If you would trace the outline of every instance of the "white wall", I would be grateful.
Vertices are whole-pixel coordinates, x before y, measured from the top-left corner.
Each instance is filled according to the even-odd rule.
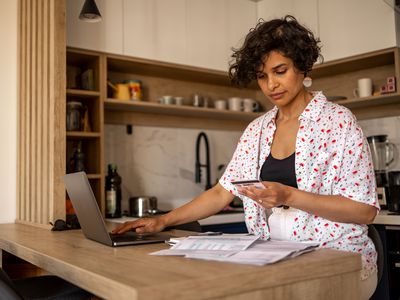
[[[1,196],[0,223],[13,222],[16,217],[16,187],[17,155],[16,153],[17,149],[16,145],[17,141],[17,1],[0,0],[0,39],[2,43],[0,50],[0,89],[1,93],[0,102],[0,131],[1,135],[0,160],[0,184]]]

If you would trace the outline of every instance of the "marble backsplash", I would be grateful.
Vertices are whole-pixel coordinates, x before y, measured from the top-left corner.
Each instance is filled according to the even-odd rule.
[[[145,195],[158,197],[159,209],[168,210],[181,205],[190,200],[204,190],[205,182],[205,169],[202,167],[202,184],[194,183],[195,173],[195,149],[197,136],[201,130],[195,129],[185,129],[154,127],[134,126],[132,135],[127,135],[125,126],[119,125],[105,125],[105,163],[117,163],[118,171],[122,178],[122,188],[123,196],[122,209],[128,210],[128,197]],[[233,131],[205,130],[209,140],[210,148],[211,172],[211,181],[213,185],[221,174],[217,169],[220,164],[227,164],[230,160],[242,132]],[[396,144],[398,150],[400,147],[400,116],[358,121],[366,136],[387,134],[390,141]],[[400,170],[399,152],[397,150],[395,162],[391,166],[391,170]],[[201,163],[205,162],[205,155],[204,143],[201,143]]]
[[[158,205],[160,209],[167,210],[177,207],[192,199],[204,190],[206,169],[202,167],[202,180],[200,184],[194,182],[195,176],[195,152],[197,135],[202,131],[198,129],[186,129],[155,127],[135,126],[131,135],[126,134],[126,126],[120,125],[105,125],[105,163],[116,163],[118,167],[118,172],[122,178],[122,192],[123,196],[122,205],[122,210],[128,210],[128,197],[145,195],[158,197]],[[211,176],[211,184],[213,185],[221,174],[217,169],[220,164],[227,164],[230,160],[242,132],[232,131],[204,130],[208,137],[210,150]],[[203,140],[200,146],[200,162],[205,164],[205,145]]]

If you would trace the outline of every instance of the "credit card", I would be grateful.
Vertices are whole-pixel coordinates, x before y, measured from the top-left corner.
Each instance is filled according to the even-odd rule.
[[[246,188],[250,187],[254,187],[260,189],[265,189],[265,187],[262,183],[261,181],[257,180],[244,180],[242,181],[232,181],[231,183],[237,187]]]

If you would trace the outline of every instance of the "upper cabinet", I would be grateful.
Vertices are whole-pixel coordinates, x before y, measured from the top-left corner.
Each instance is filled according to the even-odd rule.
[[[319,32],[323,47],[322,50],[325,60],[331,60],[369,52],[396,46],[396,29],[395,18],[396,14],[393,8],[392,8],[382,0],[339,0],[333,1],[319,0]]]
[[[226,71],[233,47],[239,47],[246,33],[256,24],[256,4],[248,0],[137,0],[120,0],[114,1],[96,0],[103,19],[100,23],[85,23],[78,19],[79,13],[83,5],[83,0],[68,1],[67,25],[68,23],[68,46],[87,49],[97,50],[110,53],[122,54],[136,57]]]
[[[124,48],[123,53],[126,55],[169,62],[185,64],[186,60],[186,0],[123,0],[123,30],[124,34],[123,39]]]
[[[100,23],[86,23],[78,19],[84,0],[68,0],[67,5],[67,45],[74,47],[186,65],[226,71],[232,52],[232,48],[240,47],[246,34],[256,25],[258,19],[269,20],[273,18],[280,18],[288,14],[295,16],[299,21],[313,31],[315,35],[321,39],[322,51],[325,61],[329,61],[396,46],[396,11],[383,0],[338,0],[334,1],[322,0],[263,0],[258,2],[247,0],[99,0],[96,1],[103,18]]]
[[[102,16],[102,22],[90,23],[79,20],[79,15],[83,6],[84,0],[67,0],[67,46],[100,51],[119,54],[123,54],[123,0],[96,0],[96,3]]]
[[[283,1],[275,0],[263,0],[257,3],[257,7],[258,17],[267,20],[274,18],[280,18],[288,14],[295,16],[299,21],[313,31],[316,36],[320,38],[322,47],[322,53],[324,57],[324,61],[330,61],[369,52],[396,46],[396,12],[384,0],[337,0],[333,1],[323,0],[302,0],[304,1],[292,0]]]
[[[281,18],[287,15],[292,15],[297,18],[300,23],[308,28],[317,36],[319,36],[318,21],[318,0],[304,0],[300,1],[296,0],[288,0],[284,1],[278,0],[263,0],[257,3],[257,19],[262,19],[266,21],[276,18]]]
[[[243,0],[204,0],[200,1],[196,0],[187,0],[187,59],[186,63],[195,66],[227,71],[229,62],[232,52],[232,48],[240,47],[247,33],[256,23],[256,6],[254,2]]]

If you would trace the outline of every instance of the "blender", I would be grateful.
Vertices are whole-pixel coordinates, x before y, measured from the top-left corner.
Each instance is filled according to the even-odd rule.
[[[395,145],[389,142],[387,135],[376,135],[367,137],[371,152],[375,175],[377,187],[378,198],[380,206],[384,209],[387,208],[388,192],[389,184],[388,175],[388,171],[389,167],[394,161],[394,155]]]

